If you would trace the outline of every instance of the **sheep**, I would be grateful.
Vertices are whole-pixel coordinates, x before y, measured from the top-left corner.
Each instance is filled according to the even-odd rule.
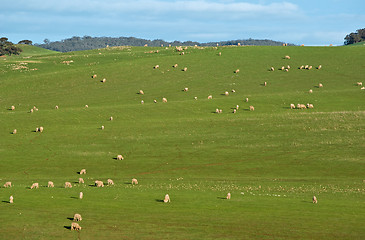
[[[227,96],[229,95],[229,92],[227,91],[226,90],[224,94],[226,95],[224,96]]]
[[[310,88],[309,93],[313,93],[313,90],[311,89]]]
[[[264,86],[267,86],[267,82],[264,82]]]
[[[75,215],[74,213],[74,216],[73,221],[82,221],[82,219],[81,215],[76,213]]]
[[[104,84],[106,82],[106,78],[105,77],[102,81]]]
[[[11,110],[15,110],[15,106],[11,106]]]
[[[228,193],[226,199],[230,200],[231,198],[231,193]]]
[[[210,95],[209,94],[208,99],[212,99],[212,95]]]
[[[101,130],[104,130],[105,128],[103,124],[101,127]]]
[[[158,69],[159,67],[159,65],[155,65],[154,68],[154,69]]]
[[[80,174],[79,172],[80,175],[85,174],[86,174],[86,169],[81,169]]]
[[[173,67],[176,68],[178,67],[178,64],[174,64]]]
[[[217,113],[219,113],[219,109],[218,108],[214,111]]]
[[[4,187],[5,188],[12,187],[12,183],[11,182],[7,182],[3,185]]]
[[[199,98],[195,97],[193,98],[196,100]]]
[[[79,199],[83,199],[83,192],[80,192],[79,195]]]
[[[241,70],[237,69],[233,72],[235,73],[239,73],[239,71]]]
[[[35,188],[39,188],[39,184],[37,183],[33,183],[30,188],[31,189]]]
[[[287,69],[290,69],[291,68],[289,64],[287,67]]]
[[[290,104],[290,107],[291,109],[295,109],[295,105],[294,104]]]
[[[322,67],[322,65],[319,65],[317,68],[319,71]]]
[[[221,56],[221,52],[219,52],[218,55]]]
[[[54,187],[54,183],[52,181],[48,181],[48,188],[53,188]]]
[[[107,181],[108,185],[114,185],[114,183],[112,179],[108,179]]]
[[[273,66],[272,68],[271,66],[270,71],[274,71],[275,70]]]
[[[302,70],[304,67],[304,65],[303,65],[298,68]]]
[[[138,185],[138,180],[134,178],[133,177],[132,182],[131,184],[134,185],[132,184]]]
[[[156,102],[157,104],[157,100],[156,99],[153,100],[155,104]]]
[[[186,67],[182,70],[186,72],[187,71],[187,67]]]
[[[16,134],[17,133],[17,129],[14,129],[12,133],[12,134]]]
[[[72,188],[72,184],[69,182],[65,182],[65,188]]]
[[[236,105],[236,109],[238,110],[239,109],[239,105]]]
[[[236,92],[235,89],[232,89],[231,92],[234,93]]]
[[[314,204],[317,204],[318,202],[316,196],[315,197],[314,195],[312,200]]]
[[[365,90],[365,87],[362,87],[361,90]]]
[[[233,113],[236,113],[237,110],[235,109],[233,109]]]
[[[300,109],[306,109],[307,108],[306,105],[302,104],[297,104],[297,108]]]
[[[167,103],[167,99],[166,98],[162,98],[162,101],[163,103]]]
[[[164,200],[165,203],[170,202],[171,202],[170,198],[168,194],[166,194]]]
[[[288,72],[290,70],[288,69],[284,69],[285,72]]]
[[[310,66],[309,65],[308,70],[311,70],[312,68],[312,66]]]
[[[98,187],[104,187],[104,185],[102,181],[100,181],[96,180],[95,182],[95,186]]]
[[[56,110],[60,108],[59,107],[57,104],[55,107]]]
[[[323,84],[321,83],[320,82],[318,86],[319,88],[323,87]]]
[[[12,194],[9,199],[9,203],[13,203],[14,198],[13,198]]]
[[[139,94],[144,95],[144,91],[143,90],[139,90]]]
[[[357,86],[362,86],[362,82],[357,82]]]
[[[247,99],[246,97],[245,102],[248,102],[248,98]]]
[[[283,66],[282,65],[281,70],[284,70],[286,68]]]
[[[313,104],[309,104],[309,102],[306,106],[307,108],[312,109],[314,108]]]
[[[79,178],[78,182],[79,182],[80,185],[82,183],[83,185],[84,181],[83,178]]]
[[[308,69],[309,67],[309,65],[305,65],[305,67],[303,68]]]
[[[291,59],[291,57],[287,55],[286,54],[285,59]]]
[[[249,108],[250,111],[254,111],[254,106],[251,105]]]
[[[39,128],[37,127],[35,131],[38,132],[39,132]]]
[[[92,78],[96,78],[97,76],[95,73],[92,77]]]
[[[237,46],[241,46],[241,43],[237,43]]]
[[[182,52],[181,51],[180,55],[184,55],[186,53]]]
[[[35,111],[32,109],[30,109],[30,113],[33,113]]]
[[[86,105],[85,104],[85,108],[88,108],[90,106]]]
[[[186,86],[184,89],[185,93],[186,92],[189,90]]]
[[[117,160],[124,160],[123,156],[120,154],[118,155],[117,156]]]
[[[39,132],[43,132],[44,128],[42,126],[40,127],[39,128]]]
[[[81,226],[77,223],[76,222],[72,222],[71,226],[71,230],[77,230],[78,231],[82,229]]]
[[[111,121],[113,121],[113,117],[112,116],[108,119]]]

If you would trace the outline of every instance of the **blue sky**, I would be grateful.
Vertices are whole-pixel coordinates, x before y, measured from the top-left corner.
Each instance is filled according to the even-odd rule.
[[[112,37],[129,36],[151,39],[162,39],[168,41],[178,40],[183,41],[189,40],[203,42],[255,38],[253,39],[269,39],[297,44],[314,45],[342,45],[347,34],[361,28],[365,28],[365,0],[309,0],[299,1],[285,0],[281,1],[249,0],[150,0],[136,0],[132,1],[116,0],[35,0],[1,0],[0,15],[0,37],[8,37],[10,41],[15,42],[25,39],[31,40],[35,43],[42,43],[45,38],[55,41],[76,36],[108,36]]]

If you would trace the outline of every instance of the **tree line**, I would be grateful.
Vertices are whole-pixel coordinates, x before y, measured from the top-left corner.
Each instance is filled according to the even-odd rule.
[[[13,43],[7,40],[9,39],[5,37],[1,37],[0,40],[0,56],[6,55],[10,55],[9,56],[13,54],[15,55],[19,55],[22,50],[22,49],[13,44]]]
[[[266,40],[246,39],[248,40],[235,40],[216,42],[201,43],[193,41],[183,41],[185,42],[178,41],[168,42],[161,39],[149,40],[139,38],[131,37],[120,37],[116,38],[110,37],[95,37],[87,36],[81,37],[75,36],[70,38],[52,42],[48,39],[45,39],[43,44],[34,44],[36,46],[55,51],[64,52],[87,50],[109,47],[118,46],[145,46],[145,45],[153,47],[166,46],[196,46],[217,46],[217,44],[220,46],[235,45],[239,44],[244,45],[254,45],[277,46],[281,46],[285,43],[271,40],[264,39]],[[287,45],[293,45],[292,43]]]
[[[347,45],[356,43],[365,41],[365,28],[361,29],[358,29],[355,33],[351,33],[349,34],[344,38],[345,40],[344,44]]]

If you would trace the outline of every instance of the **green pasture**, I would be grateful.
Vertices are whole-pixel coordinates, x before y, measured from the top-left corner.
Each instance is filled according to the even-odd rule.
[[[365,239],[365,92],[356,82],[365,82],[365,47],[359,45],[351,47],[275,47],[253,46],[206,48],[188,47],[181,56],[174,48],[128,47],[116,47],[78,52],[58,53],[30,46],[19,56],[0,57],[0,239]],[[80,232],[69,230],[74,213],[81,213]],[[115,185],[98,188],[93,186],[95,180],[102,180],[105,184],[108,178],[114,179]],[[314,109],[290,109],[290,103],[314,104]],[[312,70],[299,70],[300,65],[312,65]],[[67,190],[63,187],[66,181],[72,182],[73,188]],[[33,182],[40,183],[40,189],[29,189]],[[12,188],[1,187],[7,180],[12,182]],[[172,203],[161,201],[168,192]],[[55,188],[46,188],[49,180],[55,182]],[[139,185],[130,185],[132,178],[138,178]],[[289,64],[291,69],[287,72],[278,69]],[[86,176],[77,174],[83,167],[87,172]],[[123,154],[124,160],[116,161],[117,154]],[[78,184],[78,177],[83,177],[86,184]],[[44,126],[44,132],[34,132],[40,126]],[[318,198],[318,204],[311,203],[314,195]],[[231,200],[224,199],[229,191],[232,195]],[[77,199],[81,190],[85,199]],[[214,113],[217,108],[224,111],[220,114]],[[8,203],[12,194],[15,203]],[[248,111],[251,104],[256,111]],[[39,111],[29,112],[35,106]],[[240,109],[232,113],[237,104]],[[144,91],[144,95],[138,94],[140,89]],[[164,96],[168,103],[161,102]]]

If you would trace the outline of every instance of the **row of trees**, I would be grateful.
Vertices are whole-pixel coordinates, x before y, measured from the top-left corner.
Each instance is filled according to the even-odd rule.
[[[0,38],[0,56],[6,55],[10,55],[9,56],[13,54],[15,55],[19,55],[22,50],[22,49],[14,45],[12,42],[8,41],[8,38],[4,37]]]
[[[74,36],[74,37],[66,39],[59,41],[52,42],[48,39],[45,39],[43,44],[34,44],[37,46],[51,50],[63,52],[86,50],[101,48],[105,48],[107,46],[113,47],[114,46],[142,46],[149,45],[147,46],[157,47],[162,45],[167,46],[169,45],[174,46],[192,46],[196,45],[201,46],[216,46],[218,43],[220,46],[229,45],[236,45],[239,43],[242,45],[259,45],[278,46],[282,46],[283,42],[279,42],[270,40],[257,40],[253,39],[243,40],[236,40],[220,42],[198,43],[200,42],[187,41],[183,42],[179,41],[167,42],[161,39],[149,40],[132,37],[121,37],[117,38],[107,37],[94,37],[88,36],[80,37]]]
[[[355,33],[351,33],[349,34],[344,38],[345,40],[344,44],[347,45],[356,43],[365,41],[365,28],[361,29],[358,29]]]

